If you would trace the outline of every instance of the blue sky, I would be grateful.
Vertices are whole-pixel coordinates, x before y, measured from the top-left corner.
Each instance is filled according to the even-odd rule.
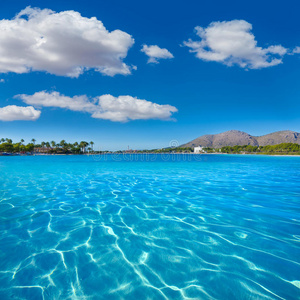
[[[125,149],[128,145],[134,149],[165,147],[172,140],[177,140],[179,144],[187,142],[201,135],[217,133],[232,129],[242,130],[254,135],[260,135],[279,130],[300,131],[300,112],[299,90],[300,70],[299,37],[300,20],[298,15],[300,4],[296,1],[230,1],[152,1],[148,3],[141,1],[5,1],[0,1],[0,108],[15,106],[32,107],[35,120],[7,120],[7,111],[0,112],[0,127],[1,137],[9,137],[16,141],[22,138],[28,143],[33,137],[38,141],[46,140],[89,141],[93,140],[97,149]],[[89,46],[75,45],[82,42],[75,37],[59,38],[66,27],[62,26],[60,30],[51,29],[52,24],[45,26],[42,13],[45,8],[54,11],[49,15],[67,11],[74,11],[82,14],[68,28],[69,32],[88,35],[96,44],[91,53]],[[37,25],[33,28],[26,25],[15,32],[13,43],[4,33],[3,19],[11,20],[27,6],[41,9],[30,11]],[[104,54],[97,54],[97,47],[103,53],[101,37],[85,29],[82,18],[94,18],[91,23],[102,21],[107,33],[118,29],[123,33],[113,40],[113,46]],[[67,74],[68,65],[63,69],[62,65],[68,60],[68,53],[74,53],[79,57],[78,67],[86,67],[79,76]],[[33,29],[35,33],[43,35],[43,40],[48,52],[45,57],[35,55],[30,49],[37,46],[31,41]],[[49,61],[49,54],[57,55],[51,43],[58,43],[61,51],[65,51],[64,61]],[[141,51],[143,45],[160,47],[149,52],[157,63],[147,63],[150,57]],[[95,53],[94,66],[86,65],[90,54]],[[63,105],[64,101],[79,101],[77,106]],[[96,67],[101,68],[104,61],[108,71],[98,72]],[[251,51],[251,37],[258,43]],[[80,108],[80,105],[94,106],[98,100],[97,107]],[[202,27],[202,33],[197,35],[196,26]],[[196,48],[192,48],[189,39],[196,43]],[[25,24],[29,16],[23,16]],[[36,111],[42,112],[37,118]],[[73,96],[81,96],[80,101]],[[137,106],[143,111],[135,111]],[[105,111],[104,104],[110,107]],[[243,28],[252,25],[252,29]],[[241,43],[235,48],[235,42]],[[126,99],[119,96],[131,96]],[[10,22],[11,30],[15,30]]]

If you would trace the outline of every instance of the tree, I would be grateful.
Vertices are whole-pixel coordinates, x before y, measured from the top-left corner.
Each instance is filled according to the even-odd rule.
[[[92,140],[90,143],[92,150],[93,152],[93,147],[94,143]]]
[[[86,148],[89,144],[88,142],[82,141],[81,141],[79,145],[82,150],[83,154],[84,152],[85,154]]]
[[[17,153],[18,152],[20,151],[20,145],[22,144],[19,143],[15,143],[17,144],[13,144],[13,152]]]
[[[31,142],[35,145],[36,140],[33,138],[32,137]]]
[[[66,141],[65,140],[61,140],[59,144],[62,148],[65,146]]]
[[[21,146],[24,142],[24,139],[21,139],[20,143],[21,141]]]
[[[28,152],[33,152],[34,150],[34,144],[32,143],[28,144],[25,146],[25,151]]]
[[[13,152],[14,148],[12,143],[4,142],[6,143],[2,143],[0,149],[1,152],[11,152],[9,153]]]

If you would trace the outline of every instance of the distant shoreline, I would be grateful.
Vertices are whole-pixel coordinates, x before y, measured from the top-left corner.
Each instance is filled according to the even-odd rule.
[[[96,153],[74,154],[0,154],[0,157],[10,157],[14,156],[23,157],[36,156],[40,157],[47,156],[92,156],[119,155],[172,155],[195,155],[199,156],[206,155],[237,155],[241,156],[245,155],[249,156],[263,156],[284,157],[300,157],[300,154],[283,154],[261,153],[151,153],[147,152],[141,153],[121,153],[109,152],[107,153]]]

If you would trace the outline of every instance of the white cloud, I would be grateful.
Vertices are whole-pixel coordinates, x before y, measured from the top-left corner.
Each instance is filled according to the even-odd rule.
[[[111,95],[104,95],[99,97],[98,105],[100,109],[99,109],[93,113],[92,117],[96,118],[105,119],[113,121],[126,122],[124,121],[143,119],[151,119],[170,120],[172,113],[177,112],[177,110],[174,106],[168,105],[161,105],[145,100],[138,99],[130,96],[124,96],[114,97]]]
[[[44,91],[34,93],[33,95],[27,95],[23,94],[15,96],[15,98],[19,98],[27,104],[32,105],[36,107],[55,107],[68,109],[73,111],[94,112],[95,108],[95,103],[91,102],[86,95],[79,96],[69,97],[62,95],[58,92],[53,92],[49,93]]]
[[[5,79],[0,79],[0,83],[4,83],[5,81]]]
[[[13,105],[11,105],[4,107],[0,108],[0,120],[3,121],[15,121],[19,120],[34,121],[40,117],[41,111],[35,109],[34,107],[30,106],[25,107]]]
[[[212,22],[207,28],[199,27],[199,26],[195,28],[197,35],[202,39],[198,41],[189,40],[183,44],[190,48],[190,52],[196,53],[196,57],[205,61],[216,61],[230,66],[234,65],[238,65],[243,68],[256,69],[274,66],[282,63],[282,57],[287,53],[287,49],[280,45],[270,46],[266,48],[258,47],[254,36],[251,31],[252,29],[252,25],[244,20],[232,20],[234,21]]]
[[[5,73],[9,72],[24,73],[31,71],[45,71],[52,74],[71,77],[77,77],[86,70],[93,69],[106,75],[113,76],[116,74],[121,74],[125,75],[130,74],[132,68],[125,64],[123,60],[127,55],[128,50],[134,43],[134,39],[128,34],[120,30],[115,30],[110,32],[104,27],[103,23],[94,17],[90,18],[82,17],[77,11],[64,11],[57,13],[51,10],[27,7],[11,20],[0,20],[0,72]]]
[[[298,46],[294,48],[292,52],[294,54],[299,54],[300,52],[300,47]]]
[[[160,48],[160,47],[156,45],[152,45],[148,46],[149,45],[143,45],[141,52],[143,52],[149,57],[148,62],[149,63],[158,63],[158,60],[161,59],[169,59],[174,58],[173,54],[169,52],[166,48]]]
[[[39,107],[56,107],[68,109],[74,111],[78,111],[90,113],[93,118],[103,119],[118,122],[126,122],[130,120],[142,120],[150,119],[171,120],[172,113],[178,112],[176,107],[169,105],[161,105],[145,100],[140,99],[130,96],[123,96],[115,97],[111,95],[103,95],[91,99],[84,95],[71,97],[65,96],[57,92],[47,93],[49,92],[41,91],[43,92],[38,92],[32,95],[17,95],[16,98],[19,98],[27,104]]]

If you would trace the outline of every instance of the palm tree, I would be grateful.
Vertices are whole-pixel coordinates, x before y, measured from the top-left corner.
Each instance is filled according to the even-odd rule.
[[[35,143],[37,141],[33,138],[32,137],[31,141],[33,144],[33,154],[35,150]]]
[[[1,143],[5,142],[5,139],[3,138],[1,138]]]
[[[10,144],[12,143],[12,140],[7,138],[6,137],[6,142]]]
[[[60,145],[62,148],[63,148],[66,142],[65,140],[61,140]]]
[[[21,141],[21,146],[24,142],[24,139],[21,139],[20,143]]]
[[[89,144],[88,142],[82,141],[81,141],[79,145],[82,150],[83,154],[84,152],[85,154],[86,148]]]
[[[93,152],[93,147],[94,143],[92,140],[90,143],[92,150]]]
[[[55,148],[56,144],[55,141],[51,141],[51,147],[54,148]]]

